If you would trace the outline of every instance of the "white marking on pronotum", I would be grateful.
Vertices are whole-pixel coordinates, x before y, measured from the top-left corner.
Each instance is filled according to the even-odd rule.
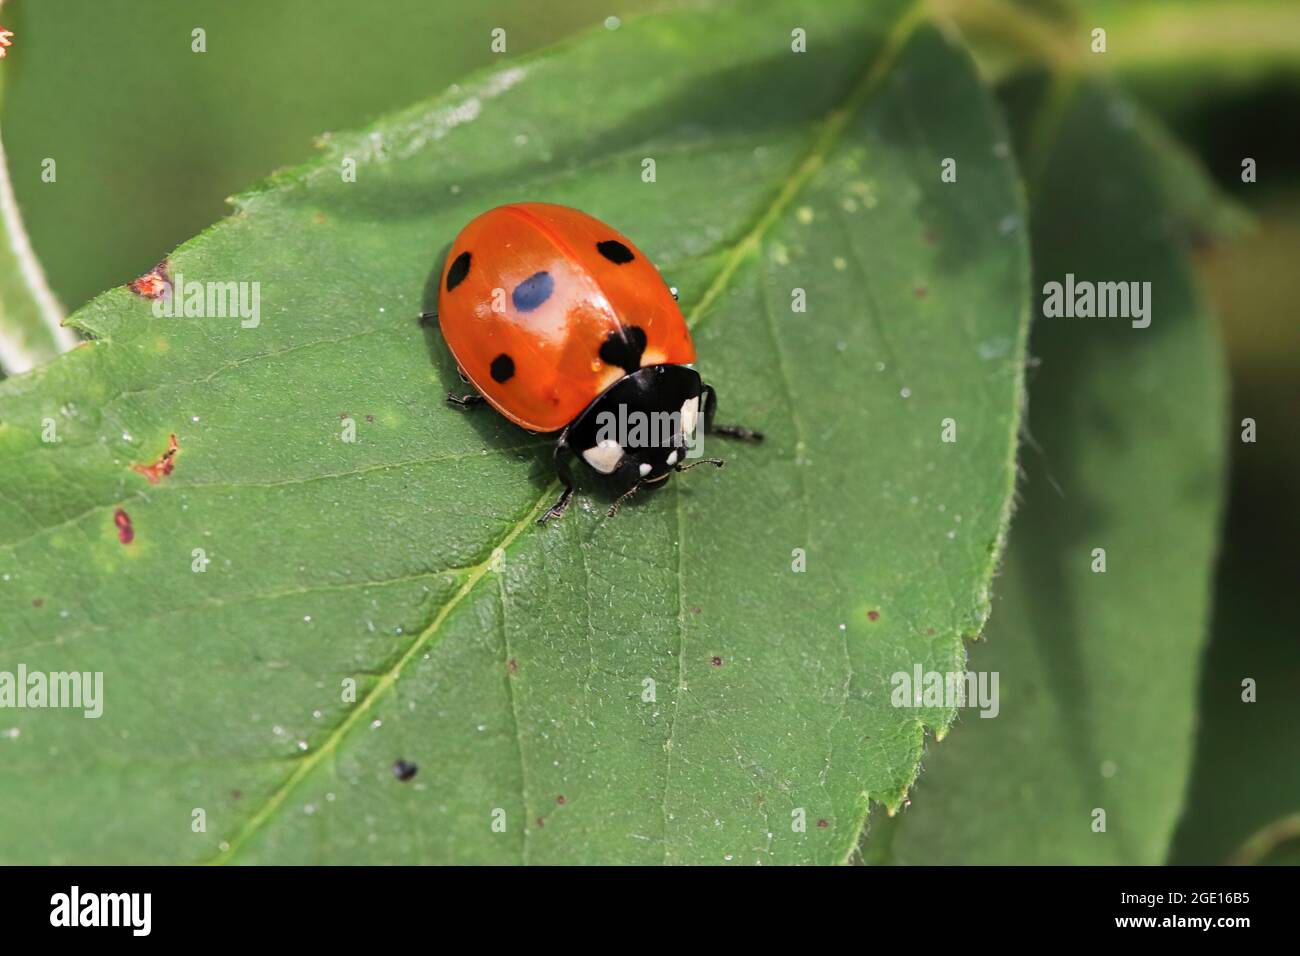
[[[644,477],[649,475],[652,469],[651,463],[642,463],[639,467],[639,472],[640,476]]]
[[[582,451],[582,456],[593,469],[604,474],[610,474],[616,469],[624,454],[622,446],[617,442],[610,439],[603,439],[594,447]]]
[[[698,414],[699,400],[698,396],[687,400],[682,406],[680,412],[680,418],[683,435],[688,436],[692,434],[695,430]]]
[[[43,271],[23,227],[8,171],[6,153],[0,139],[0,221],[4,224],[10,250],[28,287],[36,301],[42,321],[51,335],[58,351],[68,351],[79,343],[72,331],[62,326],[64,312],[48,285]],[[24,343],[5,336],[0,336],[0,358],[8,374],[19,374],[30,369],[36,362]]]

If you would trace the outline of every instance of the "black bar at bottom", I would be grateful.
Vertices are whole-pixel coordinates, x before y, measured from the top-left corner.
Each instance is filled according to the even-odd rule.
[[[77,933],[82,943],[140,938],[209,943],[276,940],[374,945],[433,934],[448,943],[465,933],[487,939],[548,939],[577,932],[586,941],[627,939],[633,945],[663,945],[689,925],[711,926],[736,943],[752,932],[766,939],[783,922],[792,933],[814,929],[817,923],[868,942],[883,932],[950,940],[973,932],[971,939],[1038,940],[1044,931],[1080,938],[1103,936],[1183,939],[1193,935],[1226,942],[1257,931],[1287,932],[1295,909],[1296,871],[1284,868],[967,868],[712,869],[274,868],[48,868],[0,868],[0,918],[8,939]]]

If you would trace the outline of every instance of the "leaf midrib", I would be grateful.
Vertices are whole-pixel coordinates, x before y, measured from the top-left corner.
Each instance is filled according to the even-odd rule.
[[[880,52],[839,107],[830,111],[821,122],[821,129],[808,152],[787,176],[768,206],[749,229],[728,249],[720,270],[686,318],[687,326],[694,329],[725,289],[745,259],[759,250],[761,239],[824,163],[826,157],[838,143],[850,119],[858,112],[883,79],[916,28],[926,17],[925,0],[914,0],[892,25]],[[330,754],[379,699],[395,684],[407,664],[426,649],[445,621],[491,569],[494,554],[505,551],[530,527],[558,492],[560,483],[554,480],[547,484],[536,501],[479,564],[473,566],[464,582],[439,610],[435,617],[340,723],[330,730],[322,744],[306,755],[287,779],[246,822],[221,852],[206,863],[217,865],[228,863],[252,839],[303,780]],[[667,809],[665,788],[664,814]]]

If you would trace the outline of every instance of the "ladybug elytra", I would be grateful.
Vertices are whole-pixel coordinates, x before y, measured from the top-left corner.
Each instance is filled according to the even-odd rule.
[[[701,417],[705,432],[758,441],[763,436],[744,427],[715,425],[716,394],[694,369],[695,349],[675,296],[652,263],[623,235],[593,217],[572,208],[547,203],[512,203],[487,211],[467,224],[450,247],[440,283],[438,315],[441,331],[465,381],[477,392],[447,399],[463,409],[486,402],[517,425],[536,433],[559,432],[553,462],[564,491],[538,523],[560,517],[569,505],[575,487],[566,457],[573,453],[598,473],[625,478],[629,487],[610,509],[610,515],[636,490],[700,463],[723,464],[718,458],[687,460]]]

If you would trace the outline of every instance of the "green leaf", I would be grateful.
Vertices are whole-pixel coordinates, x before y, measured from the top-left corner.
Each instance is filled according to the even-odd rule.
[[[1025,478],[986,640],[972,650],[970,669],[999,673],[1000,712],[991,720],[969,710],[945,746],[928,755],[909,810],[868,844],[866,857],[900,863],[1153,864],[1164,863],[1188,779],[1225,459],[1225,375],[1213,324],[1195,289],[1180,217],[1160,185],[1166,158],[1156,155],[1131,106],[1097,83],[1085,82],[1066,97],[1035,192],[1032,228],[1036,288],[1074,273],[1079,279],[1151,281],[1151,326],[1142,330],[1118,319],[1042,318],[1035,321],[1030,349],[1038,364],[1031,376]],[[1105,810],[1105,833],[1093,832],[1094,810]],[[1094,549],[1105,549],[1105,572],[1097,573]]]
[[[468,81],[436,101],[329,142],[325,155],[240,197],[236,215],[179,249],[168,263],[173,279],[261,282],[261,324],[211,318],[159,319],[129,290],[109,292],[73,317],[95,344],[0,388],[0,669],[104,671],[104,716],[27,709],[4,714],[0,855],[6,860],[312,862],[840,862],[854,847],[871,798],[896,807],[914,778],[925,726],[942,730],[953,711],[891,707],[888,675],[914,665],[950,671],[987,615],[989,581],[1009,512],[1028,296],[1025,212],[1000,117],[965,56],[907,10],[807,0],[663,15],[627,23]],[[721,473],[694,472],[604,518],[613,489],[583,477],[580,506],[544,530],[534,520],[555,496],[546,443],[485,412],[466,416],[443,402],[457,376],[439,337],[414,320],[432,301],[442,250],[474,213],[520,198],[574,204],[626,230],[681,290],[705,376],[720,389],[722,417],[764,429],[762,447],[709,446],[729,459]],[[156,486],[131,467],[158,459],[174,433],[180,449]],[[960,189],[939,179],[946,156],[959,158]],[[42,418],[58,420],[60,443],[40,442]],[[793,27],[807,30],[808,53],[791,52]],[[120,542],[117,512],[129,515],[135,539]],[[405,783],[391,769],[399,758],[419,767]],[[359,161],[355,184],[339,176],[344,157]],[[958,442],[940,441],[943,419],[956,420]],[[807,290],[807,312],[791,311],[793,289]],[[344,418],[356,422],[357,442],[340,441]],[[643,158],[656,159],[656,182],[642,181]]]

